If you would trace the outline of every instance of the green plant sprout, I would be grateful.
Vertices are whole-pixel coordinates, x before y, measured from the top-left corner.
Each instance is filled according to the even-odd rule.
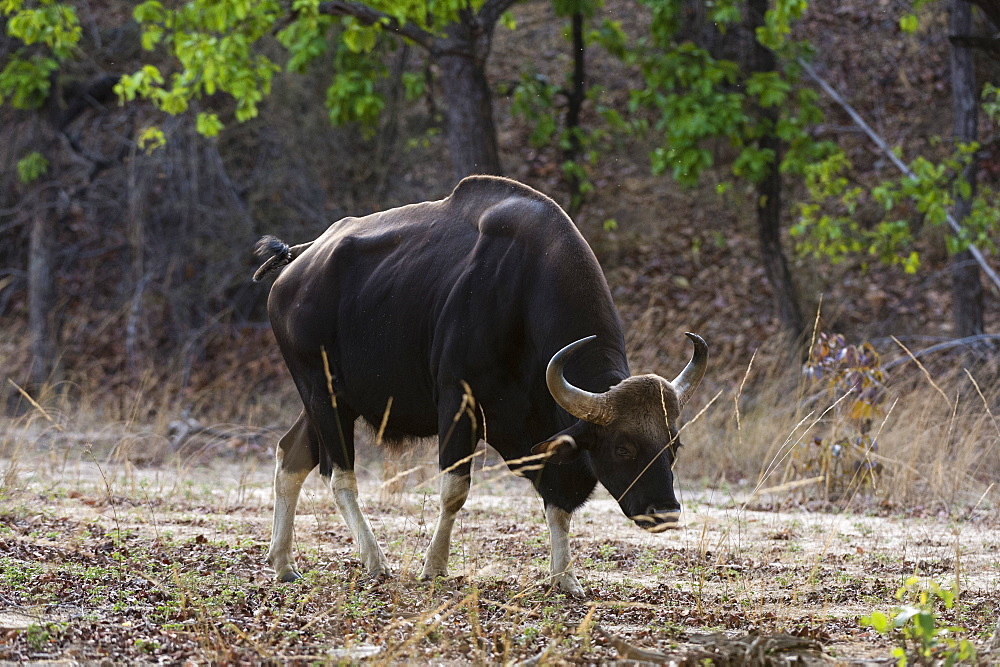
[[[933,581],[914,576],[909,578],[897,591],[895,597],[902,603],[888,613],[875,612],[860,618],[861,624],[872,628],[880,634],[895,638],[899,644],[891,651],[900,667],[907,665],[951,665],[974,662],[977,656],[975,645],[967,639],[957,636],[966,633],[966,628],[942,625],[938,616],[941,607],[951,610],[957,597],[954,588],[946,588]]]

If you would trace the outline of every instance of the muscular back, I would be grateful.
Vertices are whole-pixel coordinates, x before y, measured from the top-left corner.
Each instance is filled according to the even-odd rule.
[[[380,424],[390,395],[393,399],[388,426],[395,435],[427,436],[439,431],[439,397],[464,381],[470,386],[487,419],[488,428],[501,440],[519,438],[547,437],[558,421],[556,408],[544,385],[545,363],[563,344],[594,333],[605,346],[596,346],[578,363],[581,386],[599,392],[628,375],[620,326],[600,266],[573,223],[552,200],[516,182],[493,177],[476,177],[464,180],[449,197],[439,201],[411,205],[335,223],[277,279],[268,306],[277,337],[308,357],[322,346],[327,352],[337,398],[373,424]]]

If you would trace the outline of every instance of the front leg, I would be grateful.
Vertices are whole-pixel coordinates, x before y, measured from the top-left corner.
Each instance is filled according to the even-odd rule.
[[[569,529],[571,518],[571,514],[552,504],[546,503],[546,518],[550,534],[551,544],[551,552],[550,569],[553,583],[557,588],[574,597],[585,597],[585,592],[570,567],[571,560],[569,552]]]
[[[442,384],[451,389],[443,395],[439,408],[439,467],[441,471],[440,492],[440,511],[436,527],[427,551],[420,579],[432,579],[439,576],[446,576],[452,532],[456,516],[466,502],[471,484],[471,461],[478,442],[479,424],[476,414],[476,404],[470,387],[465,382],[457,383],[450,380]]]
[[[347,524],[358,547],[362,562],[369,574],[376,576],[389,574],[390,570],[385,556],[375,537],[370,524],[358,505],[358,489],[355,473],[351,470],[342,470],[335,467],[330,486],[341,514]]]
[[[449,473],[442,473],[440,485],[440,511],[436,527],[426,554],[421,579],[432,579],[439,576],[447,576],[447,565],[450,553],[451,536],[456,516],[464,505],[469,493],[472,476]]]

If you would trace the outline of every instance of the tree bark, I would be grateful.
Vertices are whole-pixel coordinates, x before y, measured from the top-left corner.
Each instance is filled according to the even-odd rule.
[[[565,120],[566,129],[569,133],[569,144],[562,154],[565,161],[574,162],[579,158],[582,149],[580,135],[580,117],[586,97],[586,44],[584,36],[584,17],[583,12],[577,11],[572,14],[571,25],[573,60],[572,88],[566,91],[567,105]],[[583,202],[582,182],[577,173],[569,174],[568,185],[571,197],[568,212],[573,217],[580,209]]]
[[[766,275],[774,293],[775,307],[783,328],[788,335],[797,341],[804,334],[804,322],[798,300],[797,290],[782,247],[780,222],[782,206],[781,202],[782,180],[778,166],[781,159],[781,141],[774,136],[764,136],[757,142],[760,148],[774,150],[775,160],[769,167],[767,177],[756,186],[757,199],[756,206],[759,247]]]
[[[785,332],[795,340],[801,339],[804,332],[804,323],[798,300],[797,291],[781,243],[782,180],[779,168],[782,156],[782,143],[774,133],[778,118],[778,111],[773,108],[756,108],[756,115],[767,127],[758,141],[758,148],[772,151],[774,157],[763,180],[756,185],[757,198],[756,205],[758,236],[761,258],[767,278],[772,287],[776,310]],[[776,70],[776,58],[772,52],[754,39],[750,59],[750,71],[755,72],[770,72]],[[768,6],[768,0],[748,0],[749,34],[754,35],[763,22]]]
[[[968,250],[956,253],[951,262],[953,323],[956,337],[965,337],[981,334],[984,330],[984,314],[983,291],[979,268]],[[977,94],[973,51],[969,48],[951,43],[951,68],[953,123],[953,132],[956,142],[970,142],[977,138]],[[971,4],[966,0],[953,0],[950,13],[950,30],[952,35],[967,35],[971,29]],[[971,212],[972,199],[957,197],[952,216],[960,223]],[[975,194],[976,162],[973,161],[965,175]]]
[[[446,131],[453,174],[456,180],[472,174],[501,174],[492,106],[492,98],[485,72],[485,56],[488,52],[489,36],[476,35],[468,21],[449,26],[445,47],[441,48],[436,59],[441,70],[441,85],[445,100]],[[487,43],[483,49],[482,40]]]
[[[459,20],[446,27],[444,38],[436,38],[430,48],[431,57],[438,63],[441,73],[441,83],[445,101],[446,131],[454,176],[456,180],[472,174],[501,174],[501,169],[492,106],[492,97],[485,71],[486,61],[490,53],[493,30],[502,12],[512,4],[514,0],[487,0],[478,13],[468,9],[461,11]]]
[[[412,22],[404,24],[362,3],[345,0],[330,0],[319,4],[319,12],[334,15],[349,15],[366,24],[380,23],[384,29],[394,32],[426,49],[440,69],[442,90],[445,98],[446,131],[453,174],[457,180],[474,173],[500,174],[501,170],[493,115],[491,94],[485,71],[485,63],[490,51],[492,34],[498,19],[516,0],[486,0],[477,13],[470,8],[460,11],[459,20],[447,26],[442,37],[425,31]]]
[[[56,379],[57,372],[56,350],[53,321],[55,291],[53,278],[50,211],[40,199],[32,221],[30,236],[28,264],[28,297],[30,348],[32,357],[29,375],[29,381],[34,389]]]

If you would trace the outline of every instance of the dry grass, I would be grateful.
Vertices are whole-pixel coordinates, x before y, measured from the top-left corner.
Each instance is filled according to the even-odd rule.
[[[998,497],[993,485],[1000,475],[1000,428],[994,408],[1000,401],[994,370],[986,367],[975,370],[947,368],[921,369],[913,363],[895,368],[887,379],[883,401],[869,431],[878,447],[868,454],[868,461],[881,469],[873,488],[869,485],[857,490],[864,498],[850,497],[841,500],[862,504],[876,501],[921,511],[942,511],[959,516],[975,505],[993,507]],[[730,482],[757,489],[774,488],[795,479],[790,472],[808,444],[831,434],[850,435],[855,426],[838,414],[837,405],[852,398],[844,393],[832,394],[805,379],[799,368],[780,357],[764,355],[745,367],[744,377],[721,388],[718,398],[703,418],[689,424],[679,471],[689,480],[712,484]],[[823,484],[817,484],[812,494],[801,491],[794,497],[822,497]]]
[[[241,366],[220,373],[195,389],[168,372],[186,363],[181,359],[163,369],[151,367],[137,373],[137,381],[120,383],[107,390],[85,376],[34,389],[30,394],[10,381],[0,388],[0,402],[14,409],[4,423],[0,443],[0,458],[17,461],[22,453],[53,448],[63,452],[87,447],[99,461],[148,465],[180,460],[190,465],[215,455],[267,458],[277,438],[298,411],[298,401],[282,370],[275,380],[273,360],[253,367],[259,378],[236,382]],[[1000,475],[1000,426],[994,406],[1000,405],[1000,392],[993,367],[957,368],[942,361],[927,367],[912,362],[895,367],[888,375],[880,410],[869,430],[878,446],[867,458],[881,470],[874,486],[859,487],[847,500],[864,505],[873,501],[957,514],[976,505],[992,506],[997,496],[991,483]],[[853,426],[836,408],[851,397],[810,382],[775,344],[747,360],[713,359],[705,382],[684,414],[683,449],[676,469],[682,485],[697,487],[727,485],[746,491],[771,489],[807,476],[801,463],[805,445],[831,434],[850,435]],[[647,351],[679,346],[639,319],[629,330],[629,346],[640,358],[657,359]],[[391,465],[390,477],[409,471],[426,480],[435,456],[427,449]],[[383,453],[371,443],[375,434],[359,430],[360,465],[381,471]],[[789,498],[830,500],[824,484],[799,488]],[[670,370],[678,371],[686,358],[678,355]],[[399,492],[401,478],[382,493]],[[249,384],[251,391],[232,391],[241,384]],[[670,369],[654,368],[669,377]]]

